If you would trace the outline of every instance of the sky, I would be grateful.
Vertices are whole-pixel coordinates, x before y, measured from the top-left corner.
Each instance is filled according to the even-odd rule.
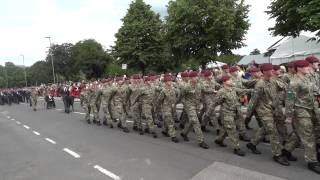
[[[23,65],[23,55],[25,65],[29,66],[37,61],[45,59],[49,45],[49,41],[46,37],[50,36],[52,43],[56,44],[69,43],[75,43],[81,40],[93,38],[100,43],[107,49],[114,44],[115,38],[114,36],[122,24],[121,18],[124,17],[132,0],[0,0],[0,64],[4,65],[4,63],[10,61],[17,65]],[[249,54],[253,49],[257,48],[263,52],[276,41],[282,37],[273,37],[267,29],[274,25],[274,20],[269,20],[268,15],[264,12],[272,0],[245,0],[245,3],[250,5],[249,20],[251,25],[246,36],[245,42],[247,46],[233,51],[234,53],[244,55]],[[163,16],[166,14],[166,6],[169,0],[145,0],[146,3],[151,5],[153,10],[159,13]]]

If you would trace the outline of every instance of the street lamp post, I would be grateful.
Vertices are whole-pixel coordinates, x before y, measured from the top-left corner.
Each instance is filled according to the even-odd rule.
[[[23,54],[19,55],[22,56],[23,60],[24,71],[25,85],[27,88],[27,77],[26,70],[24,62],[24,55]]]
[[[52,45],[51,41],[51,37],[44,37],[48,39],[49,39],[50,47],[49,51],[51,59],[52,68],[53,76],[53,82],[55,85],[55,73],[53,60],[53,56],[51,51]]]

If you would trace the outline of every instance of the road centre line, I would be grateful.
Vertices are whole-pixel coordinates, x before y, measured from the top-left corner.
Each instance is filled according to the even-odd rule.
[[[30,129],[30,127],[26,125],[23,125],[24,128],[29,129]]]
[[[65,148],[62,150],[69,154],[75,158],[80,158],[80,155],[77,153],[67,148]]]
[[[48,138],[45,138],[45,140],[53,144],[57,144],[56,143],[54,140]]]
[[[121,178],[113,173],[105,169],[98,165],[95,165],[94,168],[96,169],[105,175],[106,175],[115,180],[121,180]]]
[[[34,134],[40,136],[40,133],[36,131],[33,131]]]
[[[16,121],[16,122],[19,126],[21,123],[20,121]]]

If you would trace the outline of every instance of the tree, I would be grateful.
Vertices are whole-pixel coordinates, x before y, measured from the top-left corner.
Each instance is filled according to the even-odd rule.
[[[51,66],[51,62],[42,61],[38,61],[35,63],[30,67],[26,69],[27,73],[28,84],[33,85],[40,85],[41,83],[45,83],[45,84],[49,83],[53,83],[53,80]]]
[[[257,55],[261,54],[260,50],[256,48],[251,52],[250,51],[250,55]]]
[[[47,55],[46,60],[50,65],[51,61],[50,53],[53,53],[52,54],[54,61],[55,74],[57,75],[61,75],[67,80],[69,80],[71,76],[75,73],[74,70],[74,68],[72,60],[72,52],[73,44],[69,43],[64,43],[60,45],[57,44],[52,46],[49,51],[49,52],[51,52]]]
[[[10,62],[6,62],[5,65],[4,70],[7,77],[6,76],[8,83],[8,87],[21,87],[25,86],[24,72],[23,67],[17,66],[14,64]]]
[[[101,44],[92,39],[87,39],[89,40],[80,41],[73,46],[72,51],[72,63],[74,63],[74,71],[79,73],[81,72],[85,74],[87,79],[94,78],[101,78],[104,73],[104,71],[107,65],[111,60],[111,56],[106,53],[103,48]]]
[[[113,53],[117,60],[119,64],[123,63],[128,65],[128,68],[130,68],[144,72],[151,69],[156,70],[161,69],[161,64],[166,64],[162,62],[164,59],[162,55],[164,47],[160,32],[162,23],[159,15],[152,11],[150,5],[145,4],[143,0],[136,0],[131,3],[126,16],[122,19],[123,23],[122,27],[118,31],[115,36],[117,39],[113,48]]]
[[[166,39],[169,45],[176,64],[176,66],[192,59],[198,60],[203,67],[205,66],[207,62],[216,58],[219,52],[226,55],[232,54],[231,50],[244,46],[243,39],[249,27],[248,18],[248,6],[243,4],[243,0],[239,2],[232,0],[175,0],[177,1],[170,0],[168,7],[168,14],[165,25]]]
[[[290,36],[296,37],[303,31],[307,31],[316,32],[316,39],[320,40],[320,18],[319,14],[320,10],[320,0],[274,0],[268,8],[270,9],[266,12],[270,15],[270,18],[275,18],[276,22],[275,26],[269,29],[272,31],[273,35]]]

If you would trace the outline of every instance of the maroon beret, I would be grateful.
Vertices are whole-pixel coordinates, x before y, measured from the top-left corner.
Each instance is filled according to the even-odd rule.
[[[308,67],[309,66],[309,62],[306,60],[298,60],[296,61],[295,62],[295,67],[303,68],[304,67]]]
[[[293,62],[291,62],[287,64],[287,68],[294,68],[295,67],[295,63]]]
[[[141,79],[141,76],[138,74],[134,74],[133,76],[132,74],[132,79]]]
[[[164,76],[163,81],[165,82],[172,81],[172,79],[173,79],[171,75],[166,75],[168,76]]]
[[[189,76],[188,77],[192,78],[193,77],[197,77],[198,76],[198,72],[194,71],[190,71],[192,72],[189,72]]]
[[[266,71],[273,70],[273,65],[269,63],[264,63],[266,64],[262,64],[261,63],[260,68],[262,71]]]
[[[229,76],[225,75],[223,76],[222,76],[220,80],[223,82],[227,81],[231,78]]]
[[[229,66],[226,64],[222,66],[222,69],[229,69]]]
[[[148,75],[149,77],[156,76],[158,74],[151,72],[153,73],[149,73]]]
[[[232,66],[229,70],[230,73],[238,71],[238,67],[236,66]]]
[[[274,71],[279,70],[281,69],[279,65],[273,65],[273,70],[276,70]]]
[[[319,62],[319,59],[314,56],[309,56],[306,58],[304,59],[309,62],[311,64],[317,62]]]
[[[189,77],[188,72],[182,72],[181,75],[181,77],[188,77],[188,75]]]

